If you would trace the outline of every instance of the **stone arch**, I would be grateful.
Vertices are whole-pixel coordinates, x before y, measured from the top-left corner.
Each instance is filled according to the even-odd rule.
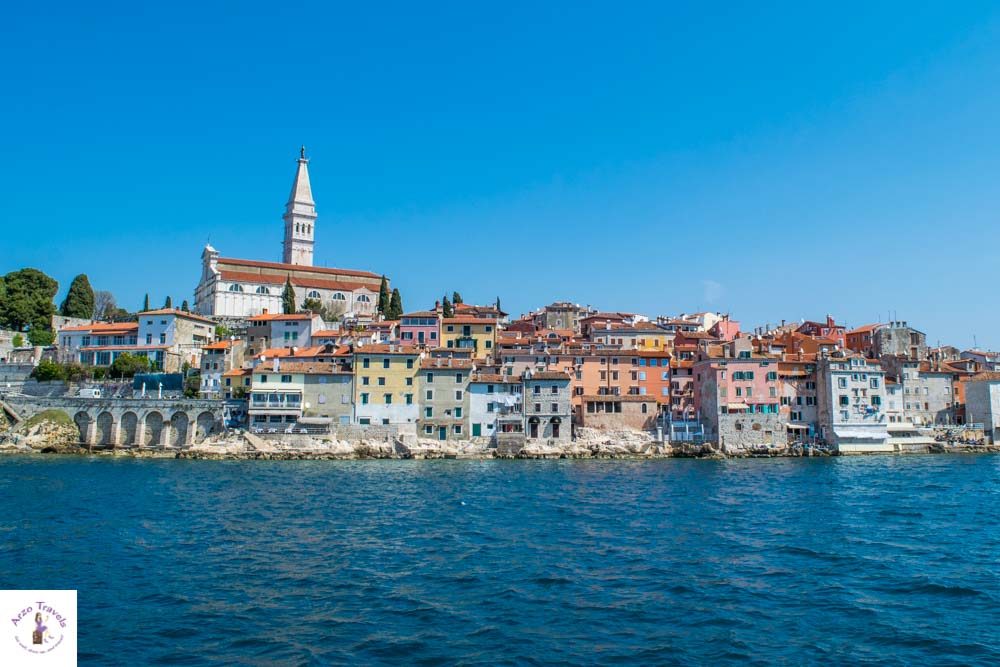
[[[170,427],[171,435],[169,444],[172,446],[181,447],[186,444],[189,425],[190,420],[187,414],[181,410],[173,414],[170,420]]]
[[[144,421],[145,431],[142,446],[152,447],[160,446],[164,422],[162,414],[156,411],[152,411],[146,415]]]
[[[90,415],[84,411],[79,411],[74,416],[74,421],[78,429],[81,443],[88,444],[89,432],[91,421]]]
[[[96,444],[103,445],[113,445],[114,417],[109,411],[103,411],[97,416],[96,425],[97,430],[95,436]]]
[[[202,442],[215,431],[215,417],[210,411],[202,411],[197,417],[196,421],[195,442]]]
[[[135,412],[127,411],[122,416],[120,426],[120,444],[123,446],[134,446],[137,444],[138,418]]]

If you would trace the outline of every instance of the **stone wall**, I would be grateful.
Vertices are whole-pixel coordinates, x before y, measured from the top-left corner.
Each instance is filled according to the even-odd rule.
[[[787,431],[781,414],[735,413],[718,415],[718,443],[725,452],[764,445],[787,446]]]

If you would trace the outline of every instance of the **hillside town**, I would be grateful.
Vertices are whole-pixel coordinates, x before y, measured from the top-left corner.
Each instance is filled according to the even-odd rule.
[[[113,448],[184,447],[218,434],[240,432],[264,439],[374,438],[468,444],[514,454],[535,443],[557,448],[594,433],[640,433],[652,443],[684,443],[730,453],[797,447],[839,454],[927,451],[940,442],[991,445],[1000,435],[1000,353],[928,344],[926,334],[903,319],[850,326],[830,315],[749,326],[726,312],[634,313],[558,300],[516,317],[503,311],[500,297],[485,305],[468,304],[456,290],[419,310],[403,311],[401,294],[381,272],[313,266],[316,214],[305,149],[301,150],[283,218],[282,261],[230,258],[206,244],[192,305],[145,307],[134,313],[108,307],[98,308],[85,276],[71,287],[65,306],[47,318],[9,317],[18,327],[0,332],[0,387],[8,420],[17,422],[18,404],[31,405],[28,396],[72,414],[82,443]],[[28,269],[9,275],[1,298],[27,303],[31,295],[18,296]],[[197,414],[177,410],[178,423],[165,419],[164,404],[197,401]],[[156,408],[130,409],[131,401],[156,401]]]

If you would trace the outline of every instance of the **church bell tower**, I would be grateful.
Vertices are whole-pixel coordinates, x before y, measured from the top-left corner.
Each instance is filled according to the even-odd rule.
[[[312,196],[308,170],[308,160],[305,156],[305,146],[300,149],[296,174],[283,218],[284,222],[283,263],[306,266],[313,266],[314,234],[314,227],[317,216]]]

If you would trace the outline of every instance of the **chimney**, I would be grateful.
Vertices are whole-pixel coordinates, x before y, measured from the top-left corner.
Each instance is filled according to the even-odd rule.
[[[263,315],[267,315],[268,313],[268,308],[263,308],[262,313]]]
[[[277,356],[273,360],[273,371],[275,372],[279,372],[280,370],[280,360]]]

